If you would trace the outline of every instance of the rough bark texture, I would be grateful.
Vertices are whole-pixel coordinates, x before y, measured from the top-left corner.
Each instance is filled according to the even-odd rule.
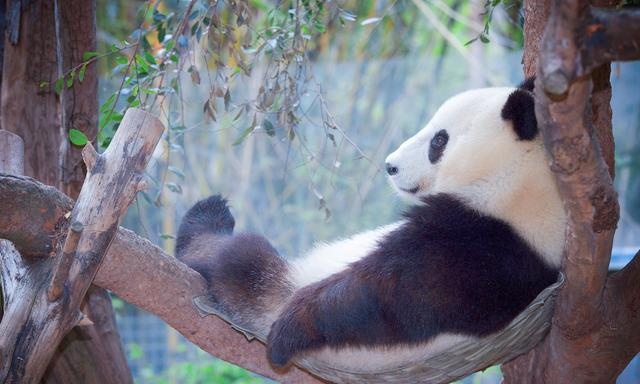
[[[640,334],[636,331],[640,326],[640,256],[636,255],[632,262],[621,271],[607,277],[607,271],[618,214],[617,196],[612,185],[614,170],[614,147],[611,123],[609,65],[606,61],[613,58],[630,59],[629,50],[621,49],[611,56],[593,56],[597,49],[587,37],[603,25],[593,24],[593,11],[587,2],[578,0],[566,1],[557,0],[552,3],[549,21],[524,15],[528,30],[545,31],[540,43],[528,42],[525,49],[532,50],[540,46],[540,51],[529,51],[525,57],[539,57],[537,67],[525,62],[525,72],[529,77],[533,68],[537,68],[536,112],[569,219],[563,267],[567,280],[559,295],[550,333],[540,345],[528,353],[503,366],[506,383],[612,383],[640,348]],[[640,37],[602,30],[596,33],[605,33],[613,39],[628,39],[637,50],[640,43]],[[629,16],[624,13],[610,13],[607,17],[621,21]],[[540,33],[532,33],[527,39],[540,37]],[[606,42],[616,46],[617,40]]]
[[[190,340],[212,355],[283,383],[317,383],[321,381],[294,367],[285,373],[274,372],[267,361],[264,345],[256,341],[248,342],[245,337],[216,316],[202,314],[192,302],[194,298],[207,294],[206,283],[200,275],[176,259],[164,253],[161,249],[130,231],[120,228],[117,233],[94,279],[94,283],[115,293],[128,302],[157,315]],[[23,227],[29,214],[26,208],[32,205],[35,209],[61,213],[57,218],[51,218],[53,222],[64,221],[63,214],[73,202],[57,190],[43,185],[32,179],[0,174],[0,186],[7,186],[0,193],[13,201],[12,207],[23,214],[22,220],[16,218],[16,225],[1,235],[21,245]],[[57,238],[43,223],[41,235],[44,239]],[[7,206],[0,204],[0,218],[4,214]],[[44,197],[35,201],[30,199],[31,194]],[[40,252],[47,250],[46,245]],[[47,241],[39,241],[40,245]]]
[[[8,2],[9,15],[7,40],[4,53],[1,110],[1,127],[17,134],[25,141],[25,174],[37,178],[48,185],[57,186],[60,179],[59,163],[60,127],[58,116],[58,101],[52,86],[59,75],[56,60],[54,2],[43,0],[28,1],[12,0]]]
[[[85,178],[86,168],[82,160],[81,147],[73,146],[67,138],[69,130],[73,128],[81,131],[94,143],[98,126],[98,73],[96,64],[89,64],[84,70],[84,80],[78,81],[84,52],[97,51],[95,0],[57,0],[56,5],[56,44],[58,76],[68,75],[75,70],[75,80],[72,88],[63,88],[59,98],[60,119],[59,154],[59,173],[58,188],[72,198],[77,198]],[[133,383],[133,379],[127,364],[126,358],[115,323],[115,315],[107,291],[97,287],[90,287],[83,304],[83,312],[92,319],[93,324],[74,328],[64,339],[52,360],[44,378],[47,383],[60,383],[77,382],[101,384]]]
[[[524,31],[525,38],[524,43],[523,63],[525,76],[530,77],[535,74],[538,60],[538,47],[545,28],[538,27],[545,24],[549,14],[549,5],[551,0],[530,0],[524,2],[524,12],[525,16]]]
[[[80,227],[81,233],[76,246],[70,247],[65,243],[64,252],[73,252],[74,258],[70,266],[60,263],[61,255],[58,250],[57,257],[25,265],[19,258],[13,266],[5,261],[2,272],[9,290],[5,289],[9,298],[5,316],[0,324],[0,349],[2,356],[0,371],[0,381],[7,383],[31,383],[39,381],[62,338],[83,318],[80,309],[82,301],[118,228],[118,221],[142,184],[142,173],[163,131],[163,125],[144,111],[129,109],[109,147],[102,155],[98,155],[89,144],[82,151],[89,173],[70,216],[71,227]],[[49,294],[52,275],[50,267],[55,262],[54,276],[62,273],[68,276],[64,285],[64,294],[56,297]],[[25,274],[25,278],[15,279],[19,274]]]
[[[64,136],[60,142],[61,146],[60,151],[61,175],[58,186],[64,193],[72,198],[77,198],[85,178],[85,172],[81,154],[81,147],[73,146],[66,138],[66,133],[73,128],[81,131],[95,143],[98,124],[98,78],[97,67],[94,62],[86,67],[83,81],[76,80],[72,88],[64,88],[60,94],[61,117],[61,132]],[[96,32],[96,7],[95,0],[57,0],[58,9],[57,41],[59,75],[67,74],[75,69],[77,80],[84,53],[97,51]]]
[[[584,72],[587,73],[600,65],[614,61],[640,60],[640,9],[635,8],[627,9],[593,9],[590,13],[590,21],[584,29],[584,39],[582,43],[583,50],[582,54],[585,65]]]
[[[10,132],[4,130],[0,130],[0,172],[7,172],[13,174],[22,174],[24,169],[24,145],[20,137]],[[0,260],[13,255],[17,254],[14,245],[9,241],[3,239],[0,234]],[[0,320],[4,315],[4,308],[7,297],[3,293],[2,285],[0,287],[0,294],[2,294],[0,302]],[[1,266],[0,268],[0,277],[1,275]],[[2,188],[0,184],[0,189]],[[2,227],[0,223],[0,228]]]
[[[24,164],[24,145],[22,140],[19,136],[4,130],[0,130],[0,172],[19,174],[23,174]]]
[[[86,296],[81,309],[83,313],[93,324],[76,326],[62,341],[47,369],[45,376],[46,382],[64,384],[74,383],[117,384],[133,382],[122,349],[109,294],[105,289],[95,286],[91,286]],[[96,362],[91,366],[85,366],[90,361]],[[99,340],[99,345],[94,341]],[[114,351],[122,351],[115,354]]]
[[[79,148],[68,145],[67,130],[76,128],[93,138],[97,129],[97,71],[94,64],[87,66],[83,82],[76,81],[73,87],[63,89],[59,104],[53,89],[54,80],[81,64],[83,52],[96,51],[95,24],[95,1],[21,1],[13,0],[8,2],[7,24],[7,59],[4,63],[6,69],[2,103],[2,123],[26,139],[28,174],[60,188],[71,196],[77,197],[85,174]],[[101,317],[102,323],[73,329],[54,358],[44,378],[45,382],[129,383],[132,379],[115,326],[113,311],[110,302],[101,299],[108,293],[93,288],[88,294],[89,312],[106,314]],[[32,228],[47,220],[54,212],[32,212]],[[24,242],[25,248],[20,250],[23,256],[46,256],[31,253],[31,249],[41,248],[42,243]],[[9,216],[0,221],[0,226],[9,225]],[[25,241],[34,233],[25,231]],[[52,245],[53,239],[39,239]],[[48,222],[52,229],[55,223]],[[12,257],[20,256],[11,252]]]

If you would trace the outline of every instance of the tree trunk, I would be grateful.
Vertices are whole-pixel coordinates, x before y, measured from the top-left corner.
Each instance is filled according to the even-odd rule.
[[[56,348],[71,329],[86,320],[89,314],[81,312],[81,304],[118,228],[118,222],[139,190],[146,184],[142,180],[144,170],[165,128],[158,119],[141,110],[129,109],[108,148],[103,154],[97,154],[90,143],[85,146],[82,153],[88,172],[77,201],[69,216],[69,230],[63,248],[56,251],[56,257],[38,261],[22,259],[18,260],[5,260],[2,283],[10,288],[7,295],[9,299],[5,317],[0,324],[0,349],[3,353],[0,370],[0,379],[7,383],[34,383],[42,378],[47,364],[52,358]]]
[[[98,80],[96,65],[88,65],[82,83],[76,80],[72,88],[64,88],[59,101],[54,89],[55,80],[81,63],[83,52],[96,51],[95,1],[74,0],[46,1],[13,1],[8,1],[6,49],[4,53],[1,111],[2,127],[19,135],[25,142],[25,174],[57,187],[70,196],[77,197],[85,175],[80,149],[69,144],[67,133],[69,129],[74,128],[84,132],[89,138],[95,138],[97,130],[98,102],[97,98]],[[87,312],[95,315],[93,325],[74,328],[65,339],[49,366],[43,381],[53,383],[128,383],[132,381],[115,323],[115,317],[106,291],[99,288],[89,290],[86,303]]]
[[[609,277],[607,271],[618,214],[617,196],[612,185],[614,170],[614,145],[611,123],[610,59],[630,60],[640,58],[640,33],[633,27],[620,32],[607,26],[638,26],[640,12],[629,10],[604,11],[591,8],[588,2],[579,0],[555,1],[525,1],[525,42],[524,67],[526,76],[536,75],[536,113],[569,219],[563,267],[567,282],[559,294],[549,336],[533,350],[502,366],[506,383],[613,383],[619,374],[640,349],[640,284],[640,255],[636,255],[630,264]],[[609,6],[611,2],[601,1],[597,6]],[[629,17],[635,21],[626,24]],[[635,45],[635,52],[628,44]]]

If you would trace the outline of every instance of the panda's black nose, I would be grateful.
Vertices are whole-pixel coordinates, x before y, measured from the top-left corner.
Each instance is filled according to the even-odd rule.
[[[386,163],[386,170],[388,174],[392,176],[398,173],[398,169],[397,167],[390,164],[391,163]]]

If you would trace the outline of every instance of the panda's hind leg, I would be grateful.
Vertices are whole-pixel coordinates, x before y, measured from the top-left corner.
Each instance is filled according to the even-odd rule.
[[[233,234],[234,220],[227,206],[226,201],[219,196],[213,196],[195,204],[186,214],[179,229],[176,253],[181,260],[201,274],[209,285],[210,303],[229,320],[247,330],[266,335],[280,308],[292,294],[293,288],[287,278],[289,266],[267,239],[260,235],[249,233]]]

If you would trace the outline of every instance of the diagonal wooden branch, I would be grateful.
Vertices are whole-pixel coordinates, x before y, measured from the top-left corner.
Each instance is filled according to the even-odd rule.
[[[118,228],[118,222],[139,188],[143,172],[164,129],[158,120],[141,110],[130,109],[126,114],[108,149],[101,155],[95,154],[95,163],[88,171],[87,177],[71,215],[71,221],[81,223],[84,228],[77,242],[75,255],[68,270],[68,276],[64,285],[64,294],[49,296],[51,277],[48,273],[38,284],[34,301],[27,306],[19,305],[20,312],[10,317],[5,316],[0,324],[0,349],[3,358],[0,364],[0,381],[7,383],[39,382],[56,348],[66,333],[76,325],[81,318],[80,305]],[[18,280],[15,292],[27,285]],[[37,263],[38,267],[47,266],[51,261]],[[31,266],[26,271],[27,275],[38,268]],[[12,314],[14,310],[9,304],[7,313]],[[87,146],[86,151],[93,151],[93,147]],[[53,291],[60,287],[53,286]]]
[[[582,55],[583,69],[581,73],[588,73],[600,65],[614,61],[627,61],[640,59],[640,8],[610,9],[602,9],[594,8],[590,12],[591,16],[588,23],[583,26],[584,36],[582,43]]]
[[[235,331],[226,323],[214,316],[201,314],[192,303],[192,299],[206,294],[206,283],[199,274],[146,240],[127,230],[119,228],[94,280],[94,284],[111,290],[125,300],[160,317],[190,340],[212,355],[241,366],[254,372],[285,383],[316,383],[321,382],[304,371],[294,368],[285,373],[273,371],[268,363],[263,345],[256,341],[249,343],[242,334]],[[64,215],[72,205],[72,201],[58,190],[46,186],[30,178],[0,174],[0,195],[12,201],[11,209],[22,213],[14,217],[14,226],[4,228],[0,236],[21,244],[23,227],[29,227],[29,209],[59,212],[58,217],[51,217],[49,222],[42,221],[40,237],[47,239],[56,237],[51,222],[64,221]],[[46,241],[37,241],[44,248],[34,251],[43,252],[50,248]],[[0,204],[0,218],[10,206]],[[30,195],[41,196],[34,203]]]

